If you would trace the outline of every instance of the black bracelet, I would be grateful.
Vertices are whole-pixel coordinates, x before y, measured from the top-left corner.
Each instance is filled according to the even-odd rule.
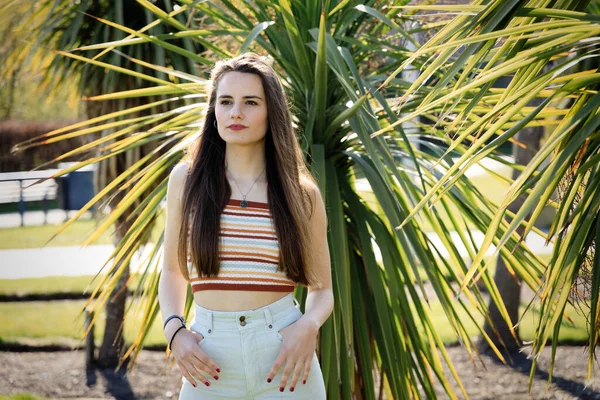
[[[182,323],[184,325],[185,325],[185,321],[183,317],[184,316],[179,316],[174,314],[174,315],[169,316],[165,321],[164,323],[163,330],[165,329],[167,324],[171,319],[175,318],[179,319]]]
[[[172,336],[168,347],[169,351],[171,351],[171,346],[174,338],[179,331],[186,328],[185,325],[182,325],[176,330]]]

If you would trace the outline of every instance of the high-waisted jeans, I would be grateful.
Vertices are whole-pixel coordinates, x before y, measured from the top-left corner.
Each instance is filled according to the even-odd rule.
[[[284,393],[279,391],[284,365],[280,369],[271,383],[266,382],[268,375],[282,347],[283,339],[279,331],[297,321],[303,314],[295,304],[296,300],[291,293],[281,299],[261,308],[254,310],[225,312],[206,309],[194,303],[195,313],[190,329],[203,335],[204,339],[199,342],[202,351],[209,355],[220,367],[219,380],[210,379],[211,384],[208,388],[198,380],[195,388],[184,376],[179,400],[198,399],[302,399],[319,400],[326,399],[324,381],[316,353],[313,354],[311,369],[306,384],[302,383],[304,370],[297,381],[294,392],[289,390],[293,372],[289,375]]]

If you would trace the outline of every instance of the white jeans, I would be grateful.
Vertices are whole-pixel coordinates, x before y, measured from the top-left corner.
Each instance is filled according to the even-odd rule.
[[[313,354],[311,369],[306,384],[302,384],[303,374],[298,380],[294,392],[290,392],[291,375],[283,393],[279,390],[283,367],[279,371],[271,383],[266,382],[268,375],[280,351],[283,341],[279,331],[295,322],[302,316],[302,312],[296,307],[293,292],[281,299],[264,307],[254,310],[226,312],[206,309],[194,303],[195,313],[190,329],[204,336],[198,345],[220,366],[219,380],[210,379],[211,385],[208,387],[198,380],[195,388],[184,376],[179,400],[202,399],[299,399],[322,400],[326,399],[324,381],[316,353]]]

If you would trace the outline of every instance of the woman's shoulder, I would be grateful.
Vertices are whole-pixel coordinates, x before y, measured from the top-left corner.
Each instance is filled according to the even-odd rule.
[[[178,203],[182,200],[185,182],[188,174],[189,168],[189,163],[185,161],[181,161],[173,167],[170,173],[168,181],[167,195],[167,199],[168,203],[173,201]]]
[[[175,165],[171,171],[169,179],[172,183],[180,184],[184,183],[189,171],[190,166],[189,161],[181,161]]]
[[[315,208],[320,208],[323,202],[323,198],[318,185],[315,180],[311,177],[304,176],[300,178],[300,184],[306,195],[308,195],[309,203],[309,209],[308,214],[311,221],[315,210]]]
[[[321,196],[320,190],[317,183],[316,183],[314,179],[312,179],[309,177],[304,176],[300,178],[300,182],[301,186],[304,190],[310,194],[311,200],[315,200],[317,196]]]

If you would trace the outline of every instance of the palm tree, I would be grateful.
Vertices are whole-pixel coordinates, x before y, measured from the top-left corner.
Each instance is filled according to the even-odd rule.
[[[400,103],[419,92],[423,79],[434,72],[442,75],[413,112],[399,119],[396,125],[421,115],[437,114],[439,123],[456,136],[449,150],[467,140],[470,147],[413,209],[408,221],[436,196],[453,187],[452,183],[460,179],[466,168],[508,141],[523,146],[513,138],[523,132],[526,126],[543,126],[549,131],[548,138],[527,163],[516,180],[512,182],[505,200],[497,207],[483,243],[461,285],[461,291],[486,270],[482,258],[492,242],[501,250],[518,230],[521,242],[530,231],[537,231],[534,224],[547,204],[556,209],[556,215],[546,235],[547,243],[555,239],[552,257],[539,282],[529,265],[507,262],[506,266],[511,276],[524,280],[535,289],[540,301],[540,311],[531,351],[533,360],[530,379],[531,384],[540,352],[551,337],[553,360],[563,319],[569,319],[566,309],[568,303],[580,303],[587,312],[587,328],[589,336],[588,380],[591,376],[600,329],[600,254],[595,251],[600,235],[600,194],[598,185],[600,108],[600,79],[598,35],[600,27],[600,1],[564,1],[544,7],[533,1],[511,2],[475,2],[468,6],[420,6],[403,8],[455,12],[461,13],[407,61],[434,54],[436,58],[424,65],[423,72],[400,99]],[[492,88],[494,82],[505,75],[511,78],[507,88],[499,91]],[[504,317],[510,328],[520,321]],[[560,195],[557,202],[550,198],[556,191]],[[388,128],[375,132],[373,137],[382,133]],[[513,213],[510,206],[520,204]],[[535,106],[527,106],[530,101],[536,102]],[[402,69],[402,64],[392,76]]]
[[[430,305],[439,302],[458,338],[470,353],[478,352],[465,326],[481,314],[489,321],[486,298],[473,278],[480,281],[509,326],[513,327],[484,258],[485,250],[475,246],[473,230],[487,232],[484,248],[494,243],[508,266],[534,290],[541,287],[554,296],[552,283],[569,284],[569,274],[563,274],[561,257],[552,260],[547,270],[540,259],[527,248],[515,230],[525,212],[534,206],[527,200],[516,216],[486,199],[464,175],[464,167],[485,156],[505,162],[492,151],[527,124],[557,124],[553,138],[562,138],[567,145],[554,161],[579,157],[579,167],[594,168],[593,157],[568,148],[572,121],[582,122],[585,136],[593,145],[595,125],[583,122],[595,112],[584,101],[596,102],[596,74],[569,75],[559,68],[539,77],[535,75],[550,58],[574,48],[586,50],[578,41],[598,28],[595,16],[569,10],[580,2],[564,0],[553,8],[536,9],[527,1],[491,1],[450,9],[463,12],[451,21],[433,24],[440,31],[423,46],[413,41],[412,30],[403,23],[416,17],[382,1],[323,2],[291,0],[206,3],[181,1],[204,17],[207,30],[192,30],[176,24],[146,1],[139,0],[163,22],[179,29],[178,36],[199,37],[235,49],[234,54],[250,49],[273,57],[294,105],[295,124],[312,171],[326,197],[336,305],[332,316],[321,329],[319,353],[329,398],[374,398],[378,392],[391,398],[436,397],[433,379],[438,379],[449,398],[457,398],[442,368],[443,358],[463,395],[467,396],[431,317]],[[170,106],[169,112],[154,114],[161,125],[143,130],[150,120],[137,120],[134,108],[107,114],[92,122],[103,123],[118,115],[141,132],[136,138],[116,138],[116,149],[147,140],[170,148],[144,166],[137,164],[126,170],[88,205],[117,190],[128,192],[95,234],[99,234],[152,184],[156,188],[132,211],[132,225],[116,247],[117,260],[129,258],[147,227],[162,210],[158,205],[166,193],[166,173],[183,155],[187,146],[197,137],[204,106],[204,79],[147,62],[145,66],[185,81],[178,84],[149,74],[140,77],[157,84],[149,89],[120,91],[90,99],[101,100],[164,95]],[[158,265],[163,236],[156,241],[137,290],[144,295],[138,310],[144,315],[138,336],[124,356],[135,358],[157,313]],[[83,49],[103,52],[146,43],[171,49],[170,37],[151,37],[113,21],[102,21],[136,38],[92,45]],[[522,193],[541,195],[547,187],[529,189],[542,175],[534,172],[544,147],[512,185],[508,200]],[[536,350],[544,346],[545,332],[564,310],[550,301],[541,321]],[[582,215],[565,210],[557,215],[558,226],[568,220],[576,227],[563,235],[597,232],[577,221]],[[417,133],[403,129],[402,123],[421,116],[438,122],[433,125],[421,124]],[[520,79],[505,89],[493,89],[491,82],[511,72]],[[573,108],[541,110],[560,97],[575,97]],[[415,82],[404,81],[397,74],[412,67],[424,71]],[[599,186],[590,181],[585,211],[592,211]],[[523,107],[537,94],[548,98],[537,109]],[[502,360],[502,354],[478,323],[481,335]],[[367,180],[373,196],[367,197],[359,190],[363,179]],[[93,64],[94,59],[69,52],[63,55]],[[459,253],[463,246],[474,262],[469,266]],[[579,251],[590,242],[566,240]],[[433,231],[443,245],[435,245],[426,233]],[[198,102],[189,104],[181,97],[192,94]],[[91,297],[102,304],[106,290]],[[62,139],[64,132],[50,132],[47,136]],[[104,287],[114,288],[117,281],[113,276]],[[81,124],[76,132],[87,133],[87,124]],[[591,297],[594,305],[599,298],[597,288]],[[304,302],[305,290],[295,293]],[[442,138],[449,146],[430,140]],[[559,39],[561,49],[551,47]],[[526,230],[540,231],[529,224]],[[127,59],[139,63],[134,55]]]
[[[12,0],[4,4],[2,16],[13,25],[7,41],[10,50],[5,54],[0,72],[4,76],[12,76],[26,64],[32,63],[34,68],[43,68],[45,72],[45,85],[51,87],[73,79],[79,80],[79,94],[88,98],[127,89],[150,87],[153,83],[144,79],[150,69],[142,63],[147,62],[187,73],[195,73],[195,61],[204,61],[197,53],[204,49],[202,40],[183,38],[173,42],[178,49],[160,47],[150,43],[127,47],[110,53],[96,54],[94,63],[83,62],[75,57],[64,57],[61,51],[112,40],[127,40],[125,32],[113,29],[102,21],[101,17],[119,22],[134,30],[156,35],[168,35],[176,31],[172,26],[158,24],[149,10],[134,1],[58,1],[50,0],[27,3]],[[161,119],[152,114],[168,111],[167,100],[158,92],[156,96],[120,98],[101,102],[86,102],[88,122],[103,121],[102,115],[114,113],[106,122],[82,131],[70,132],[64,136],[84,136],[88,143],[70,154],[85,154],[92,162],[97,163],[96,188],[107,188],[134,165],[146,165],[151,158],[160,156],[166,146],[147,139],[131,140],[142,124],[156,127]],[[124,317],[130,257],[114,258],[114,265],[108,273],[113,284],[106,292],[111,295],[106,302],[106,320],[104,336],[97,360],[100,365],[117,365],[121,355],[123,341],[120,331]],[[111,215],[110,225],[114,225],[114,240],[116,246],[126,238],[131,226],[132,211],[142,203],[142,199],[157,189],[156,183],[144,187],[140,197]],[[173,20],[184,27],[190,13],[180,8],[175,13],[173,1],[165,0],[154,6],[155,12],[172,12]],[[123,203],[126,193],[121,190],[104,199],[107,207],[114,208]],[[137,124],[122,123],[117,111],[122,109],[135,110],[132,114]],[[138,242],[130,249],[132,253],[144,244],[153,225],[149,224],[138,236]],[[34,44],[22,41],[30,32],[34,32]],[[49,142],[60,140],[55,133],[42,137]],[[155,80],[167,79],[166,73],[157,73]],[[114,67],[130,70],[131,74],[124,74]],[[33,143],[21,143],[21,149],[25,149]],[[57,177],[73,170],[78,167],[62,171]],[[59,161],[70,155],[66,154],[50,163]],[[118,140],[133,142],[126,146]],[[138,63],[134,63],[129,57],[136,57]],[[111,68],[104,68],[103,63],[109,63]],[[62,133],[74,130],[67,127]],[[110,129],[120,125],[120,130]],[[56,49],[56,53],[45,48]]]
[[[494,276],[494,281],[498,287],[499,294],[502,298],[507,313],[511,321],[518,321],[520,316],[522,282],[519,275],[513,275],[502,257],[497,256],[496,269]],[[497,346],[503,346],[509,357],[518,353],[523,344],[518,331],[514,330],[507,324],[496,304],[491,301],[489,305],[490,319],[484,325],[484,329]],[[520,144],[513,144],[513,159],[519,164],[526,166],[539,150],[544,132],[544,126],[522,128],[515,136],[515,142]],[[525,199],[523,195],[509,205],[508,210],[514,214],[518,213]],[[520,174],[520,170],[514,169],[512,173],[512,179],[516,180]],[[488,351],[488,346],[487,342],[482,342],[479,350]],[[524,231],[524,227],[520,226],[517,231],[521,236]]]

